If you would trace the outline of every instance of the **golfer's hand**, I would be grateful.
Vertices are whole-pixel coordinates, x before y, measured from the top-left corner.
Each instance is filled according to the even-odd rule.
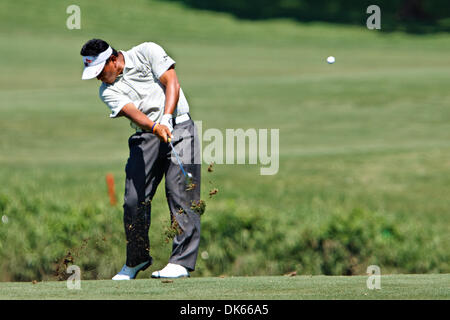
[[[173,128],[171,123],[172,115],[173,114],[164,114],[160,122],[161,125],[165,125],[169,130],[171,133],[173,130]]]
[[[164,125],[160,124],[156,126],[154,130],[155,131],[154,134],[162,141],[166,143],[168,142],[168,137],[173,138],[173,137],[168,127]]]

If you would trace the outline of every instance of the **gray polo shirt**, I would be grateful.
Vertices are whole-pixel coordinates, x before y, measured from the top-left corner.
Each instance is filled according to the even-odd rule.
[[[165,89],[159,80],[163,73],[176,63],[175,61],[167,55],[163,48],[157,44],[152,42],[145,42],[127,51],[119,51],[124,55],[125,65],[123,72],[117,78],[113,84],[108,84],[102,83],[99,90],[99,94],[101,99],[111,110],[110,118],[114,118],[126,104],[132,103],[152,121],[159,121],[164,113],[165,101]],[[189,106],[187,101],[181,88],[180,87],[179,100],[173,115],[178,116],[189,112]],[[138,129],[138,126],[131,122],[133,128]]]

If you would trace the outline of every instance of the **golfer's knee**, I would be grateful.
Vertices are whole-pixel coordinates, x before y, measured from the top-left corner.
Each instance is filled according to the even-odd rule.
[[[137,196],[130,195],[125,197],[123,207],[125,215],[126,214],[134,214],[136,211],[137,213],[139,203],[138,198]]]

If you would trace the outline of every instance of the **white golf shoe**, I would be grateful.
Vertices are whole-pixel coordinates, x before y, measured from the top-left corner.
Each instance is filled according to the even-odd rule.
[[[189,273],[186,268],[180,265],[171,263],[168,263],[167,266],[162,269],[163,270],[153,272],[151,276],[153,278],[175,278],[186,277],[190,277]]]
[[[112,280],[128,280],[135,279],[137,275],[140,271],[146,270],[151,264],[151,260],[146,262],[142,263],[134,267],[129,267],[125,265],[122,267],[121,271],[112,278]]]

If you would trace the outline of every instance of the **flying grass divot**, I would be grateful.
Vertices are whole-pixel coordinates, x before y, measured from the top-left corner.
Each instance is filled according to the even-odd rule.
[[[203,200],[199,200],[197,201],[192,201],[191,208],[194,212],[200,215],[203,215],[206,209],[206,202]]]
[[[170,226],[166,227],[164,231],[165,237],[165,242],[168,243],[172,240],[178,235],[181,235],[183,232],[176,219],[177,218],[172,218],[171,221]],[[206,201],[199,199],[201,200],[195,200],[191,202],[190,209],[200,216],[203,215],[206,209]],[[197,185],[187,178],[186,180],[187,186],[186,191],[190,191],[195,189]],[[209,193],[210,198],[218,193],[218,188],[212,188]],[[210,173],[214,171],[213,168],[214,163],[211,163],[206,170]],[[179,208],[177,213],[178,215],[185,214],[183,208]],[[188,177],[181,164],[179,163],[182,170],[185,176]],[[209,182],[211,185],[212,183],[210,180]],[[174,149],[172,149],[174,152],[175,153]]]
[[[212,198],[212,196],[217,194],[218,193],[218,189],[217,188],[213,188],[209,193],[210,198]]]
[[[175,218],[173,218],[170,226],[166,228],[165,233],[165,242],[168,243],[169,243],[169,241],[174,239],[175,236],[180,235],[184,232],[183,231]],[[179,213],[177,214],[181,214],[183,213]]]
[[[54,273],[56,280],[61,281],[68,280],[66,279],[71,275],[66,273],[69,265],[74,265],[75,261],[88,246],[89,242],[93,240],[96,245],[100,242],[106,242],[107,240],[106,235],[101,235],[97,237],[90,237],[83,240],[81,245],[77,247],[73,247],[67,251],[66,255],[57,262]]]
[[[161,283],[167,284],[168,283],[173,283],[174,281],[173,280],[165,279],[166,280],[162,280]]]

